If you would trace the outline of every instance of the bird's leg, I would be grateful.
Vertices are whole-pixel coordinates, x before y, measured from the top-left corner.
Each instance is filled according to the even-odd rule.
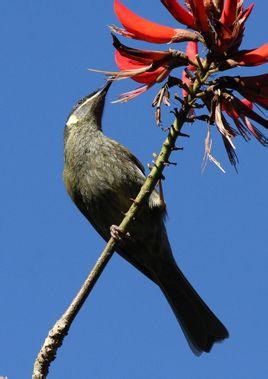
[[[120,226],[115,225],[111,225],[110,227],[110,231],[111,237],[115,239],[117,241],[121,241],[127,237],[128,238],[130,238],[130,234],[129,232],[125,233],[122,233],[119,227]]]

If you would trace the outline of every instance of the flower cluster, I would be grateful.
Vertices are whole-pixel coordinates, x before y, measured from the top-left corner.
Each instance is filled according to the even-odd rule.
[[[265,64],[268,60],[268,44],[249,50],[240,50],[245,28],[245,23],[252,11],[254,4],[245,9],[243,0],[185,0],[183,5],[177,0],[160,0],[164,6],[178,22],[184,25],[184,29],[165,26],[146,19],[138,15],[129,9],[119,0],[114,0],[114,10],[122,26],[110,26],[112,32],[128,38],[159,44],[177,44],[184,41],[188,41],[186,52],[181,51],[176,48],[164,50],[143,50],[131,48],[124,45],[113,35],[113,42],[115,49],[115,60],[120,72],[105,71],[116,80],[130,78],[143,85],[139,88],[121,95],[119,101],[127,101],[146,91],[157,83],[163,82],[170,74],[172,70],[178,67],[184,67],[181,80],[173,82],[181,87],[183,98],[178,100],[194,104],[197,98],[207,108],[209,125],[215,124],[222,137],[231,162],[235,167],[237,160],[233,140],[238,134],[248,141],[252,135],[264,146],[268,146],[268,139],[252,124],[255,122],[268,129],[268,121],[254,110],[254,104],[268,109],[268,74],[248,77],[238,77],[225,76],[209,81],[210,75],[239,66],[255,66]],[[160,122],[159,108],[162,101],[169,105],[169,82],[166,82],[156,97],[153,104],[157,106],[157,121]],[[206,157],[221,167],[211,153],[210,132],[209,128],[206,144]],[[198,53],[198,47],[201,43],[206,48],[207,54],[202,60]],[[236,128],[232,128],[228,123],[226,115],[232,120]]]

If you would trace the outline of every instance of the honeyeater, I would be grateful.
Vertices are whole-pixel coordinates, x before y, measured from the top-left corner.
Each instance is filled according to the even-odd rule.
[[[74,203],[106,242],[110,238],[112,225],[119,225],[145,181],[144,169],[141,163],[126,147],[104,135],[102,128],[102,119],[106,95],[112,81],[107,81],[103,88],[92,93],[78,102],[73,109],[66,122],[64,137],[64,155],[65,159],[64,174],[64,180],[67,191]],[[215,342],[223,340],[228,337],[228,331],[197,293],[178,267],[173,256],[169,242],[164,222],[166,210],[163,202],[158,192],[154,190],[133,220],[125,237],[119,238],[116,244],[116,251],[124,258],[159,286],[170,305],[180,325],[193,352],[198,355],[203,352],[209,352]]]

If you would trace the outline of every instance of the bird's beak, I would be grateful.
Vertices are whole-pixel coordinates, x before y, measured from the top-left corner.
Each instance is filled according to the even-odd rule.
[[[98,91],[98,95],[106,95],[112,83],[112,82],[113,81],[108,79],[103,87]]]
[[[106,95],[113,81],[108,79],[105,84],[102,88],[96,91],[80,100],[74,108],[66,123],[67,126],[75,124],[79,121],[86,120],[91,119],[89,118],[97,117],[101,118],[103,111]]]

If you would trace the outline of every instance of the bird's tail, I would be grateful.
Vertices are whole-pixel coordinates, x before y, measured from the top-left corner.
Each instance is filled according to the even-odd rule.
[[[215,342],[218,342],[223,340],[229,336],[227,329],[225,327],[209,308],[194,289],[177,266],[174,260],[173,262],[163,266],[157,277],[158,284],[170,304],[192,350],[196,355],[200,355],[203,352],[209,352]]]

